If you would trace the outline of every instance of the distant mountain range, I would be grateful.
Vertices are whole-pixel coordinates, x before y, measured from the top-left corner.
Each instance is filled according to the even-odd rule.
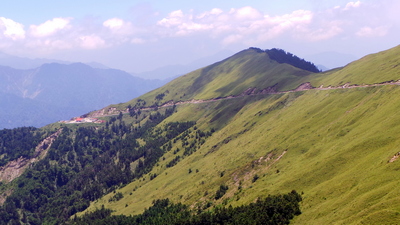
[[[64,61],[60,60],[46,59],[39,58],[35,59],[33,59],[22,57],[15,56],[0,52],[0,65],[3,66],[8,66],[17,69],[31,69],[39,67],[44,64],[49,63],[51,63],[70,64],[71,62]]]
[[[224,51],[209,57],[203,58],[187,65],[172,65],[159,68],[152,71],[131,74],[117,69],[111,69],[105,65],[96,62],[82,63],[75,63],[67,61],[39,58],[33,59],[15,56],[0,52],[0,128],[12,128],[22,126],[32,126],[39,127],[60,120],[68,119],[96,109],[101,108],[113,103],[124,102],[163,85],[172,79],[226,57],[232,53],[228,51]]]
[[[34,126],[39,127],[60,120],[68,119],[96,109],[101,108],[112,103],[127,101],[162,85],[167,81],[153,80],[147,80],[135,77],[123,71],[114,69],[102,69],[94,68],[82,63],[74,63],[69,65],[56,63],[45,64],[35,69],[15,69],[10,67],[0,66],[0,128],[11,128],[21,126]]]

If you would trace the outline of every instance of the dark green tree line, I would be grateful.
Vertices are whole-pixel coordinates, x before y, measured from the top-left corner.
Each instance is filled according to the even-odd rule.
[[[170,141],[195,124],[193,122],[173,123],[166,124],[162,130],[155,129],[156,125],[174,112],[174,107],[161,112],[152,112],[151,119],[139,127],[124,123],[123,119],[110,119],[106,125],[101,127],[84,127],[72,128],[64,127],[63,131],[53,143],[46,157],[35,164],[22,175],[13,181],[18,187],[6,200],[4,204],[0,209],[0,224],[6,224],[10,222],[29,224],[58,224],[68,220],[70,216],[87,208],[90,202],[114,190],[121,185],[124,185],[148,173],[164,153],[169,150],[171,145]],[[138,162],[136,168],[131,168],[131,162]],[[145,144],[141,146],[138,142],[139,137]]]
[[[108,209],[103,208],[91,213],[85,214],[83,217],[75,218],[67,223],[76,225],[85,224],[96,224],[100,225],[113,224],[129,224],[133,225],[140,224],[162,225],[166,224],[173,225],[214,225],[225,224],[258,225],[268,225],[289,224],[290,220],[295,216],[301,214],[299,203],[303,198],[295,191],[288,193],[289,194],[269,196],[263,199],[259,199],[254,203],[237,207],[218,207],[212,211],[196,212],[192,210],[187,206],[179,203],[175,204],[166,199],[154,201],[152,206],[141,214],[136,216],[115,215],[111,215],[112,211]]]

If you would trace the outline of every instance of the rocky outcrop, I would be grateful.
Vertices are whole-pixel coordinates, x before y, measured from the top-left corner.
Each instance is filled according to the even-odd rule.
[[[260,93],[261,94],[273,94],[278,93],[276,90],[276,85],[263,89]]]
[[[305,82],[307,83],[303,83],[300,85],[295,89],[292,91],[301,91],[313,89],[314,87],[313,88],[310,82]]]
[[[59,129],[59,130],[43,140],[43,141],[39,143],[35,149],[35,150],[34,154],[32,158],[27,158],[21,157],[17,159],[7,163],[4,167],[0,167],[0,181],[3,182],[10,182],[21,175],[25,170],[28,167],[33,163],[40,160],[41,159],[47,154],[47,150],[51,147],[51,145],[54,141],[60,134],[62,131],[62,129]]]
[[[94,111],[90,113],[86,116],[84,117],[101,117],[113,115],[118,115],[120,112],[125,113],[129,113],[129,109],[127,108],[123,110],[118,110],[117,108],[113,107],[107,107],[96,111]]]
[[[387,162],[391,163],[397,160],[398,160],[398,159],[400,156],[400,152],[397,153]]]
[[[257,93],[257,88],[249,88],[243,92],[240,96],[253,95]]]
[[[278,93],[276,89],[276,86],[278,85],[273,85],[273,86],[265,88],[260,90],[256,88],[249,88],[246,90],[241,94],[239,96],[255,95],[262,94],[273,94]]]

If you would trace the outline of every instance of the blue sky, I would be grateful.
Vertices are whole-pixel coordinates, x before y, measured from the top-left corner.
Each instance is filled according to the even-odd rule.
[[[0,10],[0,51],[13,55],[34,58],[48,58],[75,61],[89,62],[96,61],[112,67],[132,72],[145,71],[168,65],[181,64],[188,64],[198,59],[211,56],[223,51],[236,52],[249,47],[258,47],[264,49],[278,47],[304,58],[323,52],[336,52],[350,54],[358,57],[397,46],[400,29],[400,1],[396,0],[279,0],[219,1],[205,0],[201,1],[179,0],[162,1],[94,0],[77,1],[45,0],[15,0],[2,2]]]

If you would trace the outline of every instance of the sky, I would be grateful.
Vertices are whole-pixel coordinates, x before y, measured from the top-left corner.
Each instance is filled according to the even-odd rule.
[[[400,1],[396,0],[253,0],[244,1],[234,0],[226,1],[210,0],[194,1],[190,0],[148,1],[132,0],[14,0],[2,2],[0,9],[0,51],[11,55],[32,58],[46,58],[78,62],[98,62],[110,67],[124,70],[128,72],[143,72],[169,65],[183,65],[224,52],[234,53],[250,47],[257,47],[263,49],[280,48],[306,59],[310,56],[326,52],[349,54],[357,58],[394,47],[399,44],[400,30]]]

